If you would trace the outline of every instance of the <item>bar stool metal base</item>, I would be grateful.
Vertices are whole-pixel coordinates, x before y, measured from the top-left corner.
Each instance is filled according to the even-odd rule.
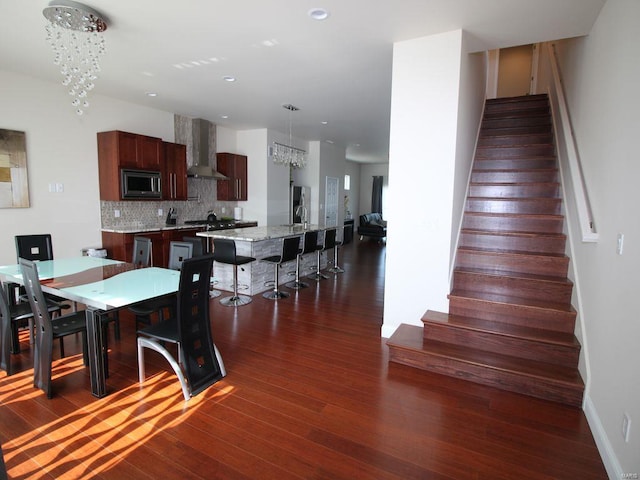
[[[263,293],[263,297],[267,299],[277,300],[278,299],[283,298],[287,298],[291,295],[289,293],[282,291],[280,291],[276,289],[277,290],[271,290]]]
[[[305,282],[299,281],[295,281],[284,284],[286,287],[297,290],[304,288],[308,288],[309,284]]]
[[[332,273],[344,273],[345,271],[345,270],[338,266],[335,266],[325,270]]]
[[[244,295],[234,295],[230,296],[224,297],[219,300],[220,304],[227,306],[239,306],[246,305],[252,302],[252,298],[248,296]]]

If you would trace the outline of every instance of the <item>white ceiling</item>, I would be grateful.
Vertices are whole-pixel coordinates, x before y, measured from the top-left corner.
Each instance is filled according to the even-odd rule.
[[[477,51],[583,35],[588,33],[605,0],[234,0],[182,0],[175,2],[152,0],[86,0],[86,4],[106,15],[109,25],[105,35],[108,50],[102,61],[103,71],[91,95],[100,94],[192,117],[199,117],[235,129],[269,128],[287,134],[289,113],[281,107],[288,102],[301,109],[293,115],[293,135],[299,139],[329,141],[345,149],[350,160],[375,163],[388,161],[388,150],[392,52],[393,42],[459,29],[467,30],[476,41]],[[58,82],[62,81],[45,38],[45,19],[41,13],[48,0],[0,0],[0,68]],[[330,13],[329,19],[318,23],[306,14],[314,7],[322,7]],[[183,69],[174,66],[204,60],[209,63]],[[234,84],[221,80],[224,75],[236,76]],[[146,97],[146,92],[157,92],[156,98]],[[60,95],[66,95],[65,87],[60,86]]]

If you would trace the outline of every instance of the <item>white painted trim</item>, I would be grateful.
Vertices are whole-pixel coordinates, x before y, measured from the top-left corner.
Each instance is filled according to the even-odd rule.
[[[586,394],[583,409],[596,443],[599,452],[604,464],[605,468],[610,479],[621,479],[623,471],[619,461],[609,440],[596,409],[590,397]]]

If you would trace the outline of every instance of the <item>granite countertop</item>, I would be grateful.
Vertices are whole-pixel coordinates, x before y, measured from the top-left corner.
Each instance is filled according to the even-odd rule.
[[[206,228],[207,223],[197,224],[187,224],[178,222],[176,225],[167,225],[164,223],[148,224],[144,224],[125,226],[120,226],[108,228],[101,228],[101,232],[120,233],[127,234],[159,231],[201,228]],[[241,229],[248,228],[243,226],[244,225],[254,227],[257,223],[256,221],[240,221],[236,222],[236,229]]]
[[[256,227],[240,228],[225,230],[199,232],[195,235],[211,238],[215,238],[228,239],[238,241],[256,242],[266,240],[286,237],[296,235],[301,235],[307,231],[318,230],[323,230],[324,228],[317,225],[310,225],[305,229],[302,224],[296,224],[294,225],[266,226],[262,227]]]

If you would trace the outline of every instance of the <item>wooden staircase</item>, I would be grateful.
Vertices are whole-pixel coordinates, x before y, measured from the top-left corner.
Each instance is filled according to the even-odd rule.
[[[567,277],[569,259],[565,254],[566,239],[563,230],[562,204],[548,99],[546,95],[487,100],[475,158],[455,263],[448,314],[428,310],[422,318],[423,327],[402,324],[388,341],[390,361],[503,389],[576,406],[581,406],[584,385],[577,368],[580,346],[574,334],[576,311],[571,307],[572,283]]]

